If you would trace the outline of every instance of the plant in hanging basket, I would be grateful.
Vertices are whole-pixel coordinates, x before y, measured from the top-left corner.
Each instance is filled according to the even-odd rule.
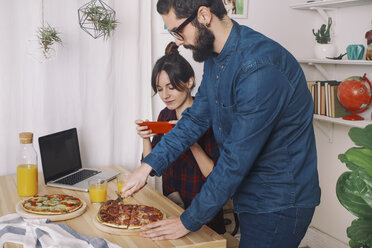
[[[45,58],[47,58],[49,53],[52,48],[53,44],[58,43],[62,44],[62,41],[60,37],[59,38],[59,33],[57,32],[55,28],[51,27],[48,23],[47,27],[40,27],[38,31],[38,35],[37,36],[39,40],[39,42],[43,50],[43,54]]]
[[[79,16],[79,23],[81,28],[95,39],[103,36],[105,40],[110,37],[117,26],[117,21],[115,18],[115,11],[106,4],[101,0],[94,0],[79,8],[78,12]]]

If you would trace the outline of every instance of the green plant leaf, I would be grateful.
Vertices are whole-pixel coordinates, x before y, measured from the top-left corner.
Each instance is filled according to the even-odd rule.
[[[320,44],[327,44],[329,43],[331,39],[330,34],[330,29],[332,24],[332,20],[329,16],[328,21],[328,25],[324,24],[322,24],[320,28],[315,34],[314,28],[312,31],[315,37],[317,42]]]
[[[357,171],[358,177],[358,183],[360,195],[363,199],[370,207],[372,213],[372,177],[371,177],[362,169],[361,169]]]
[[[363,148],[359,148],[353,147],[346,151],[345,155],[348,160],[353,163],[353,164],[365,169],[368,174],[372,177],[372,151],[371,149]]]
[[[57,32],[55,28],[51,27],[49,24],[45,27],[41,27],[39,28],[37,37],[38,37],[40,44],[46,54],[54,43],[58,43],[62,44],[62,41],[60,37],[59,38],[59,33]]]
[[[350,238],[349,243],[350,248],[363,248],[363,244],[358,242],[351,239]]]
[[[93,23],[95,29],[103,33],[104,39],[108,39],[112,34],[114,30],[117,26],[118,22],[113,15],[108,14],[107,10],[104,8],[100,6],[92,5],[84,11],[84,14],[87,15],[87,20]]]
[[[364,128],[360,128],[354,127],[349,130],[349,135],[352,141],[358,146],[364,147],[372,150],[372,123]]]
[[[351,226],[347,228],[347,236],[351,239],[349,243],[351,247],[355,247],[359,248],[364,247],[372,247],[372,221],[370,220],[361,219],[357,219],[352,222]]]
[[[340,154],[339,153],[338,158],[342,163],[345,163],[347,168],[353,171],[354,170],[360,169],[360,167],[354,164],[348,160],[345,154]]]
[[[370,200],[371,199],[367,188],[365,190],[366,184],[364,181],[359,178],[359,169],[358,171],[348,172],[343,173],[339,178],[336,185],[336,193],[337,197],[342,205],[350,212],[354,215],[358,217],[369,219],[372,221],[372,209],[366,202],[362,197],[362,196]]]

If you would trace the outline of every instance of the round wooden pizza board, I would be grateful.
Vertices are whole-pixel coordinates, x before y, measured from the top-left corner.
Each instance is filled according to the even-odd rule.
[[[111,234],[127,236],[137,235],[143,230],[139,229],[131,229],[133,230],[127,229],[117,228],[108,226],[103,224],[98,221],[96,216],[93,217],[93,222],[97,229],[98,229],[104,232]]]
[[[52,214],[54,215],[46,214],[37,214],[28,212],[23,209],[22,204],[23,201],[18,202],[16,206],[16,212],[21,216],[25,218],[38,219],[49,219],[52,221],[60,221],[75,218],[83,214],[86,210],[87,205],[85,201],[81,200],[83,204],[80,208],[73,212],[64,214]]]
[[[94,216],[93,218],[93,222],[94,224],[97,228],[98,229],[104,232],[117,235],[121,235],[125,236],[125,235],[129,236],[133,235],[137,235],[144,230],[139,229],[141,228],[135,229],[129,229],[117,228],[108,226],[101,223],[97,220],[97,216]],[[161,211],[163,215],[163,219],[167,218],[164,212],[160,210]]]

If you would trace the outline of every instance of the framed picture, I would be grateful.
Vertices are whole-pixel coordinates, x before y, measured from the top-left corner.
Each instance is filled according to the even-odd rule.
[[[229,17],[234,18],[247,18],[248,14],[248,0],[222,0],[223,3],[227,11]]]

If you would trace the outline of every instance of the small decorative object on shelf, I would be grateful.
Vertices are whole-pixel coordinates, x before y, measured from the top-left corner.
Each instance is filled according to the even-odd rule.
[[[367,40],[367,45],[366,60],[371,60],[372,62],[372,30],[368,30],[370,31],[366,32],[365,37]]]
[[[327,59],[338,60],[342,60],[342,59],[347,53],[342,54],[342,52],[339,56],[333,57],[326,57]]]
[[[350,77],[342,81],[338,88],[337,92],[337,96],[341,104],[353,114],[345,116],[344,115],[343,119],[356,121],[357,120],[364,120],[364,118],[356,114],[364,112],[368,108],[371,103],[372,99],[371,89],[372,87],[370,82],[367,78],[365,73],[363,77],[355,76]]]
[[[330,43],[331,39],[330,29],[331,29],[332,22],[332,18],[330,16],[328,19],[328,24],[322,24],[320,28],[316,33],[313,28],[312,32],[313,32],[314,35],[317,42],[316,46],[315,47],[315,54],[318,59],[324,59],[328,57],[334,57],[336,53],[336,48],[334,44]]]
[[[95,39],[103,36],[107,40],[111,35],[114,30],[117,26],[117,21],[115,18],[115,11],[105,3],[101,0],[93,0],[78,9],[79,23],[81,28],[91,36]]]
[[[363,58],[364,52],[364,45],[360,44],[353,44],[348,46],[347,47],[347,55],[349,60],[361,60]]]
[[[357,217],[346,230],[347,235],[350,239],[349,246],[353,248],[372,247],[371,227],[372,219],[372,188],[371,184],[372,180],[372,125],[369,125],[364,128],[359,128],[355,127],[351,128],[348,134],[351,139],[356,146],[349,149],[343,154],[340,154],[338,157],[341,162],[346,164],[347,168],[350,170],[343,173],[338,179],[336,186],[336,194],[338,199],[342,206],[355,216]]]

